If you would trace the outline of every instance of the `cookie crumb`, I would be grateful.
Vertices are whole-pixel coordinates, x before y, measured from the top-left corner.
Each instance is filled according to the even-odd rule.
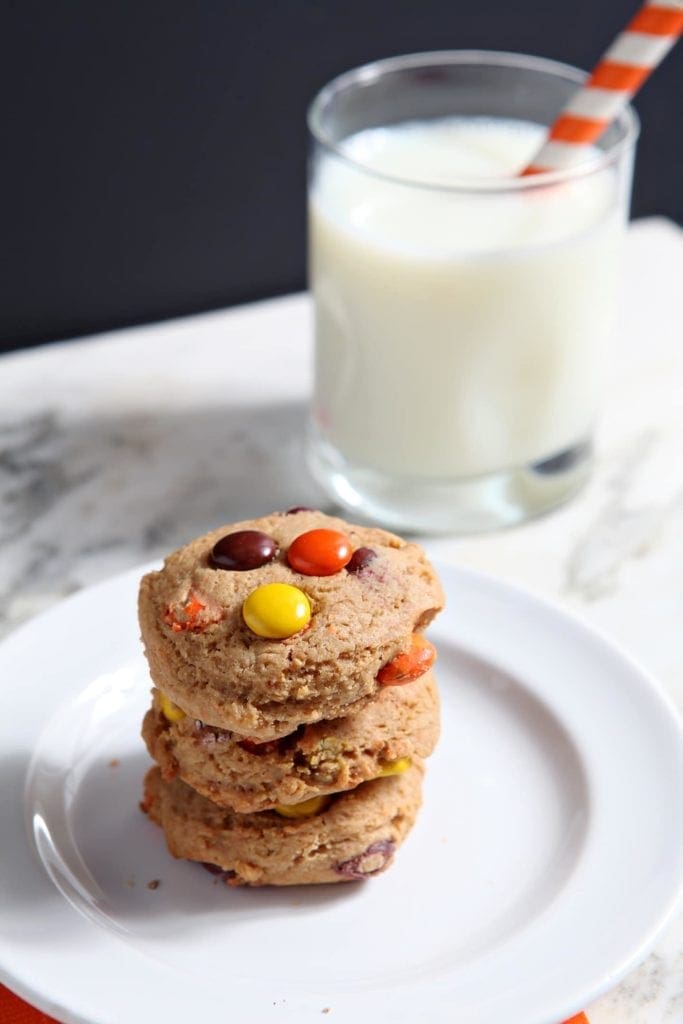
[[[151,879],[147,884],[147,888],[151,890],[155,890],[159,888],[160,884],[160,879]]]
[[[321,1012],[324,1014],[326,1014],[330,1013],[331,1008],[329,1007],[324,1007]]]
[[[117,758],[112,758],[108,763],[108,767],[114,769],[119,767],[120,765],[120,760]]]

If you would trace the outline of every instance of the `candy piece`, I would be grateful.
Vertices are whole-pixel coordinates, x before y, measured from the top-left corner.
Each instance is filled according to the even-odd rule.
[[[381,668],[376,677],[378,682],[383,685],[400,685],[416,679],[425,673],[434,663],[436,659],[436,651],[432,644],[421,634],[413,634],[409,651],[398,655]]]
[[[178,612],[169,607],[166,611],[164,616],[164,620],[167,625],[171,626],[174,632],[180,632],[186,630],[192,630],[200,628],[198,619],[205,606],[191,590],[187,599]]]
[[[379,771],[377,777],[382,777],[402,774],[410,768],[412,762],[409,757],[401,757],[383,765]]]
[[[363,879],[379,873],[387,866],[395,851],[395,844],[393,840],[379,840],[367,848],[364,852],[350,859],[335,866],[336,872],[345,877],[352,879]]]
[[[262,532],[254,530],[243,530],[226,535],[217,542],[213,548],[209,559],[210,563],[214,568],[237,571],[243,571],[258,568],[270,562],[275,556],[277,552],[277,545],[273,538]]]
[[[198,862],[203,868],[211,874],[218,877],[227,884],[230,885],[235,877],[235,871],[231,870],[226,870],[215,864],[208,862]]]
[[[326,576],[335,574],[347,565],[352,556],[352,547],[348,537],[337,531],[326,529],[315,529],[299,535],[291,544],[287,553],[287,559],[290,566],[296,571],[308,576]]]
[[[161,710],[165,718],[172,723],[177,723],[186,717],[186,713],[181,708],[168,698],[165,694],[161,693],[160,696],[160,700]]]
[[[222,620],[225,615],[225,611],[217,602],[199,595],[194,590],[190,590],[187,597],[183,603],[179,605],[175,604],[168,607],[163,616],[164,621],[175,632],[201,632],[208,626]]]
[[[310,621],[311,609],[308,597],[299,588],[283,583],[272,583],[262,585],[250,593],[244,602],[242,608],[243,619],[250,630],[258,636],[271,639],[282,639],[293,635],[305,627]]]
[[[298,803],[289,805],[277,805],[273,808],[275,812],[284,817],[291,818],[303,818],[313,816],[324,811],[331,801],[331,795],[319,795]]]
[[[199,862],[202,867],[211,874],[218,875],[222,874],[223,870],[220,866],[210,862]]]
[[[365,547],[361,547],[354,552],[350,560],[346,566],[347,572],[352,573],[358,573],[367,567],[370,563],[376,559],[377,555],[373,549]]]

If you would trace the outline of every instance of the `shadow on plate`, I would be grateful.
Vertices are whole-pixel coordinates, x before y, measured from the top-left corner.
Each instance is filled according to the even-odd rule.
[[[139,806],[144,775],[151,764],[143,752],[135,753],[115,760],[91,759],[85,769],[56,788],[54,801],[44,790],[39,801],[42,834],[37,840],[53,878],[67,899],[87,916],[119,931],[136,930],[143,920],[145,933],[163,930],[171,920],[185,928],[201,930],[208,915],[224,915],[221,923],[227,930],[256,915],[290,915],[297,909],[308,912],[326,908],[333,901],[351,898],[361,887],[354,885],[244,889],[232,888],[197,864],[175,860],[167,850],[162,830],[148,819]],[[62,807],[58,794],[71,790],[68,804]]]

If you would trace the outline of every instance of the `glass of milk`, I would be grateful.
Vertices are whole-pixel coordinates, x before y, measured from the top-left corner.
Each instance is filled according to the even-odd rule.
[[[518,522],[560,503],[580,486],[589,473],[593,431],[608,363],[638,123],[632,109],[622,114],[580,168],[522,178],[518,175],[539,149],[546,130],[585,76],[576,69],[543,59],[503,53],[456,51],[393,57],[343,74],[321,91],[310,108],[309,270],[315,313],[315,376],[308,444],[309,467],[333,498],[348,510],[397,529],[425,532],[480,531]]]

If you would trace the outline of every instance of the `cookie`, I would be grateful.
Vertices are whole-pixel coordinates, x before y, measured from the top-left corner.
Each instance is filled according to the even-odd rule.
[[[308,884],[346,882],[370,877],[384,871],[412,826],[421,802],[422,766],[416,763],[404,774],[368,782],[351,791],[332,798],[326,809],[315,816],[297,819],[284,818],[273,810],[244,815],[219,807],[197,793],[179,779],[165,783],[158,767],[152,768],[145,777],[145,793],[142,806],[152,820],[163,828],[169,850],[173,856],[215,865],[228,874],[229,884],[251,886]]]
[[[142,734],[151,755],[160,766],[164,780],[178,777],[215,803],[245,813],[303,801],[315,796],[353,789],[361,783],[403,768],[409,760],[430,756],[439,736],[439,698],[434,676],[430,671],[417,680],[402,686],[382,688],[376,699],[354,716],[303,726],[287,737],[260,744],[186,716],[170,722],[163,711],[164,702],[159,691],[154,691],[153,705],[144,718]]]
[[[333,719],[360,711],[379,691],[378,672],[411,649],[412,635],[423,631],[444,603],[439,581],[420,547],[379,529],[358,527],[316,511],[304,510],[221,527],[168,556],[162,570],[144,576],[139,595],[140,627],[154,685],[191,717],[263,742],[287,735],[302,724]]]

